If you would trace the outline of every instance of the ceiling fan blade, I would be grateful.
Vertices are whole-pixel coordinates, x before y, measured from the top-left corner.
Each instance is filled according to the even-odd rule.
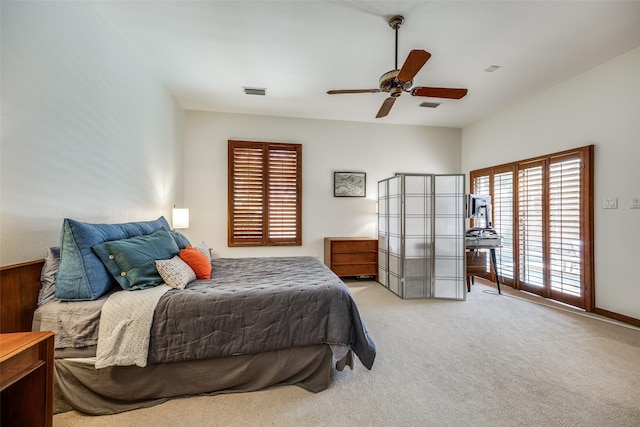
[[[376,118],[379,118],[387,116],[391,109],[396,99],[395,97],[388,97],[383,103],[381,107],[376,116]]]
[[[431,56],[431,54],[423,50],[412,50],[409,54],[404,63],[398,74],[397,79],[401,82],[406,82],[411,81],[424,65],[428,60]]]
[[[327,94],[342,94],[361,93],[375,93],[380,92],[380,89],[352,89],[350,90],[331,90],[327,91]]]
[[[448,88],[426,87],[417,87],[410,91],[413,96],[431,97],[442,98],[459,99],[463,97],[467,94],[468,90],[460,88]]]

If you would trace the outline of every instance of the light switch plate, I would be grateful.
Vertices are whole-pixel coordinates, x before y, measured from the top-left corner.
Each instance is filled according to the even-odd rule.
[[[603,209],[617,209],[618,202],[617,198],[605,198],[603,204]]]
[[[631,198],[630,207],[630,209],[640,209],[640,198],[636,197],[632,197],[634,198]]]

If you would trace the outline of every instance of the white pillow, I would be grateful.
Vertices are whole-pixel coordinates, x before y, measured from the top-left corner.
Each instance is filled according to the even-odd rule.
[[[206,256],[209,261],[212,261],[212,258],[210,250],[204,241],[201,241],[199,245],[195,247],[198,250]]]
[[[160,275],[166,284],[172,288],[177,289],[183,289],[190,282],[196,279],[196,275],[189,265],[182,260],[177,254],[173,258],[165,260],[155,260],[156,267]]]

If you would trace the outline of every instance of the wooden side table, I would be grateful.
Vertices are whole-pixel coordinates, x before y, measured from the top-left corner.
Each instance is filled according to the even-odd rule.
[[[0,334],[0,402],[1,407],[0,426],[42,426],[51,427],[53,423],[53,377],[54,337],[53,332],[25,332]]]

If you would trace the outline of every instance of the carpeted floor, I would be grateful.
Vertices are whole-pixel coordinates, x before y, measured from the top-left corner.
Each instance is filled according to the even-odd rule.
[[[72,411],[54,416],[54,426],[260,426],[633,426],[640,427],[640,330],[569,309],[506,288],[500,297],[487,282],[478,280],[465,301],[419,300],[401,300],[374,282],[354,282],[348,283],[378,349],[378,355],[372,370],[368,371],[358,363],[353,371],[336,372],[330,388],[317,395],[293,386],[242,394],[181,398],[150,408],[110,416],[92,417]]]

